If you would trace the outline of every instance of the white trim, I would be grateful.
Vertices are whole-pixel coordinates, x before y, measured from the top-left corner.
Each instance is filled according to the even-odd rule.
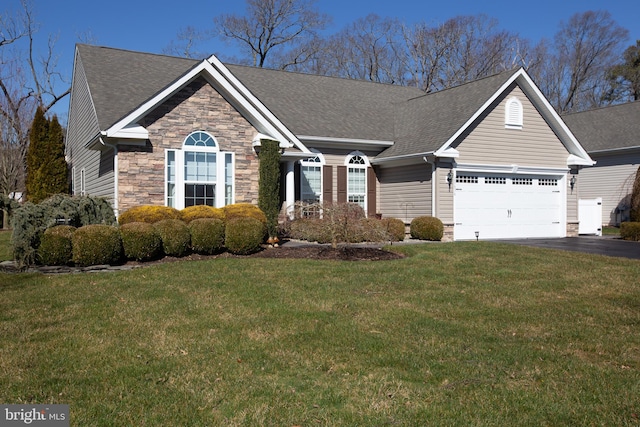
[[[439,157],[454,143],[497,98],[507,90],[507,88],[517,80],[520,80],[521,87],[525,93],[532,92],[527,95],[535,95],[535,100],[539,102],[543,110],[538,109],[542,115],[554,122],[556,126],[551,125],[552,129],[561,131],[561,135],[557,135],[569,152],[579,158],[584,165],[593,165],[594,163],[587,153],[579,143],[575,137],[528,75],[521,67],[463,124],[439,149],[435,151],[435,155]]]
[[[183,75],[172,84],[166,87],[156,95],[145,102],[139,107],[111,126],[103,133],[110,138],[117,137],[124,128],[132,126],[154,108],[170,97],[199,76],[202,75],[228,99],[234,101],[252,125],[257,128],[259,132],[271,135],[284,146],[289,148],[294,146],[304,152],[308,152],[307,148],[297,139],[295,135],[266,108],[213,54],[208,60],[204,60]]]
[[[505,129],[512,129],[521,130],[523,127],[523,105],[521,101],[515,96],[511,96],[505,103]]]
[[[387,148],[393,146],[394,141],[347,138],[325,137],[318,136],[298,135],[298,139],[304,142],[311,143],[315,146],[335,146],[335,144],[354,145],[358,145],[373,148]]]
[[[128,139],[141,140],[145,140],[149,139],[149,133],[147,129],[140,125],[136,123],[132,123],[115,132],[108,136],[115,138]]]
[[[370,162],[369,161],[368,156],[361,152],[356,150],[349,153],[345,158],[344,165],[347,166],[353,165],[349,163],[352,158],[356,156],[360,157],[365,161],[365,165],[354,165],[357,166],[367,167],[371,166]]]
[[[498,165],[476,164],[455,164],[455,171],[466,172],[491,173],[520,174],[551,175],[563,175],[569,172],[570,168],[553,168],[535,167],[516,165]]]

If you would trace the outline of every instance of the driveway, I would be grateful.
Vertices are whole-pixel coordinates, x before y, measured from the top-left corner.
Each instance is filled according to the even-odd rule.
[[[614,257],[621,257],[633,259],[640,259],[640,242],[627,241],[617,238],[593,236],[582,236],[576,237],[550,239],[526,239],[500,240],[500,242],[529,246],[588,253],[597,254]]]

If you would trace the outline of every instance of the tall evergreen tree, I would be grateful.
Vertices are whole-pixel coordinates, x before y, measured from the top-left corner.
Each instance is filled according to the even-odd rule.
[[[29,135],[29,145],[26,162],[27,166],[26,187],[28,200],[37,203],[56,193],[68,193],[68,170],[64,150],[64,140],[63,129],[55,115],[51,120],[46,118],[44,109],[39,107],[36,111]]]
[[[281,156],[278,141],[266,140],[262,140],[261,145],[259,169],[259,193],[258,206],[265,214],[267,218],[267,230],[270,238],[277,237],[277,224],[280,207],[280,201],[279,197],[280,191],[280,169],[279,165]]]

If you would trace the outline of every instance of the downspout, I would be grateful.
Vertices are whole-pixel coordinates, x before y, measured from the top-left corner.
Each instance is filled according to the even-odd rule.
[[[436,200],[436,180],[435,161],[435,157],[431,158],[427,156],[423,156],[423,160],[428,164],[431,165],[432,172],[431,181],[431,216],[435,218]]]
[[[99,138],[100,143],[105,146],[113,149],[114,153],[114,199],[114,203],[113,207],[116,218],[118,218],[119,203],[118,202],[118,150],[117,145],[111,143],[105,142],[101,135]]]

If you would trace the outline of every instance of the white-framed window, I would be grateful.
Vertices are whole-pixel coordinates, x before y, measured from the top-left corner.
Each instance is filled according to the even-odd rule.
[[[345,165],[347,166],[347,201],[351,203],[356,203],[366,210],[367,178],[367,169],[369,165],[369,162],[367,158],[363,153],[356,151],[348,155],[345,161]]]
[[[523,107],[521,101],[516,97],[511,97],[506,101],[505,110],[505,128],[512,129],[522,129],[523,125]]]
[[[165,151],[165,179],[166,183],[165,194],[166,205],[180,209],[190,206],[199,205],[207,205],[215,207],[221,207],[234,203],[234,176],[235,161],[234,154],[230,152],[221,152],[215,138],[205,131],[196,131],[188,135],[185,139],[181,150],[170,149]]]
[[[322,202],[322,168],[325,163],[323,155],[315,150],[311,150],[314,152],[315,156],[300,161],[300,198],[302,202],[309,203]]]

